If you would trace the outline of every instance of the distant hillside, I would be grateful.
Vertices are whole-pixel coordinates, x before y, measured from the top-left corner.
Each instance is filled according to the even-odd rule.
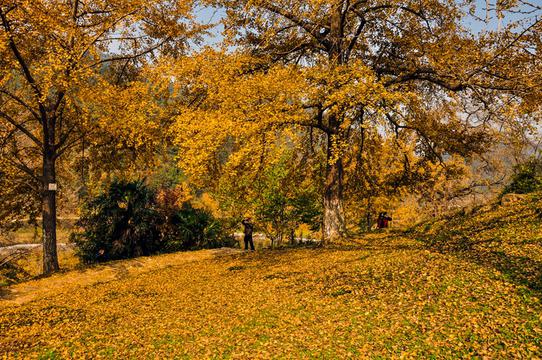
[[[497,203],[478,207],[471,210],[464,210],[451,216],[422,224],[411,230],[414,236],[432,248],[442,253],[450,253],[484,265],[490,266],[501,272],[510,280],[536,291],[542,291],[542,192],[528,195],[519,195],[509,194]]]

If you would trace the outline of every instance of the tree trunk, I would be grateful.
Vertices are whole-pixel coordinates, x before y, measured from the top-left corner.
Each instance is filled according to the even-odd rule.
[[[42,217],[43,239],[43,274],[49,274],[59,270],[59,267],[57,254],[56,231],[56,190],[49,190],[49,184],[56,184],[55,156],[54,152],[45,148],[43,160],[43,194]]]
[[[334,152],[334,146],[331,136],[328,137],[326,175],[324,193],[324,208],[323,231],[323,239],[324,243],[328,243],[336,241],[344,235],[346,231],[343,209],[342,205],[343,197],[343,163],[341,155],[337,156]]]
[[[345,222],[342,204],[343,198],[343,161],[340,149],[334,149],[338,145],[334,142],[333,135],[337,136],[341,133],[340,124],[340,119],[333,115],[328,118],[330,131],[327,135],[327,153],[326,176],[324,188],[323,244],[336,241],[345,235]],[[330,27],[330,39],[331,45],[328,51],[330,66],[338,66],[342,65],[344,60],[342,55],[343,27],[343,20],[342,13],[344,4],[343,1],[337,1],[331,10]]]

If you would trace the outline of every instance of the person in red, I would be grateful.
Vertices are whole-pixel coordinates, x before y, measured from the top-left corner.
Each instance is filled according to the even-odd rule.
[[[377,225],[378,229],[390,228],[389,227],[389,222],[393,220],[392,219],[391,217],[387,215],[387,212],[381,212],[378,217],[377,221]]]
[[[383,215],[383,228],[389,228],[390,225],[390,221],[392,221],[392,218],[386,214],[388,213],[386,212],[384,212]]]
[[[377,219],[377,229],[382,229],[383,227],[383,212],[380,212]]]

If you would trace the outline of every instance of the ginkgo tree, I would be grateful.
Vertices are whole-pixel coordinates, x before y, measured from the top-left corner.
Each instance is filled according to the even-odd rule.
[[[496,122],[518,120],[514,111],[540,87],[540,62],[535,49],[540,36],[540,21],[534,16],[521,23],[509,23],[498,31],[488,31],[475,35],[463,25],[476,10],[476,3],[435,0],[409,1],[387,0],[215,0],[208,3],[226,9],[225,28],[225,51],[203,53],[177,66],[168,63],[168,79],[178,77],[178,92],[194,100],[180,105],[175,129],[182,151],[181,163],[195,177],[215,169],[256,174],[267,149],[280,138],[288,137],[288,132],[310,134],[311,140],[306,146],[320,145],[325,151],[325,179],[322,185],[323,207],[323,235],[328,242],[342,237],[346,230],[343,205],[345,178],[345,161],[355,149],[362,151],[357,134],[367,128],[396,137],[400,143],[414,144],[413,153],[435,162],[443,162],[445,157],[455,154],[465,157],[485,151],[491,144]],[[499,16],[517,10],[514,3],[499,4]],[[531,14],[541,10],[533,6]],[[188,68],[194,71],[185,77]]]
[[[124,102],[122,93],[103,89],[109,83],[102,78],[116,68],[116,83],[122,80],[125,72],[152,59],[160,51],[175,57],[186,49],[188,39],[203,29],[194,22],[191,14],[193,6],[192,1],[161,0],[15,0],[0,2],[0,126],[1,176],[6,179],[17,179],[24,175],[28,186],[40,197],[43,233],[43,272],[47,274],[59,269],[56,251],[57,169],[58,160],[86,136],[88,141],[94,130],[99,127],[107,129],[108,123],[100,120],[97,106],[123,107],[124,111],[116,117],[106,118],[112,122],[123,122],[122,114],[129,114],[130,99]],[[100,103],[94,101],[98,94],[102,94]]]

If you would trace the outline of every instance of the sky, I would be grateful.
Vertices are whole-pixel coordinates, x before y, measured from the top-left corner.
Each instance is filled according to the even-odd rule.
[[[221,19],[225,14],[223,10],[219,9],[211,8],[207,7],[205,8],[201,8],[196,11],[196,15],[200,22],[207,24],[217,24],[213,30],[211,35],[205,38],[205,45],[213,45],[221,41],[221,37],[220,35],[223,29],[223,28],[219,23]]]
[[[489,11],[489,22],[478,21],[471,17],[468,18],[464,23],[465,27],[470,28],[474,34],[484,31],[493,30],[498,30],[498,22],[495,11]],[[224,11],[220,9],[206,8],[199,8],[196,13],[197,17],[201,22],[210,24],[215,23],[219,23],[221,18],[224,16]],[[219,43],[221,39],[220,33],[221,33],[223,29],[221,25],[217,25],[213,30],[211,35],[205,38],[205,45],[213,45]],[[484,10],[486,6],[486,0],[475,0],[478,10],[476,15],[482,19],[486,19],[486,11]],[[511,15],[509,13],[503,21],[503,25],[510,21],[519,20],[526,15]],[[536,6],[542,7],[542,0],[530,0],[530,2]],[[489,0],[490,6],[494,8],[495,0]],[[542,16],[542,11],[538,11],[538,15]]]

